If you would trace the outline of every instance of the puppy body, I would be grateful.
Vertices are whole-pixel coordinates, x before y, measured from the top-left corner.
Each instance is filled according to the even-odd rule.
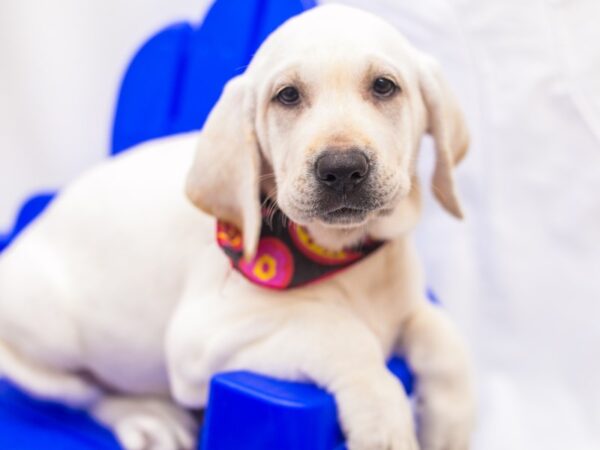
[[[15,336],[35,354],[35,360],[46,361],[70,370],[86,368],[110,385],[131,393],[168,392],[163,345],[166,322],[180,298],[188,268],[196,264],[208,269],[212,266],[202,259],[208,245],[214,245],[213,220],[193,207],[183,196],[184,177],[191,163],[195,137],[189,135],[150,144],[102,164],[86,174],[62,191],[41,220],[34,222],[0,259],[0,332],[7,343]]]
[[[221,370],[248,369],[288,379],[314,381],[334,394],[350,450],[467,449],[473,412],[468,366],[462,344],[445,317],[426,300],[423,274],[409,235],[419,216],[419,197],[413,165],[421,134],[428,129],[437,141],[438,159],[434,182],[439,200],[450,212],[460,215],[450,169],[466,150],[466,132],[448,91],[401,40],[387,49],[390,54],[401,48],[408,68],[400,72],[405,97],[384,104],[368,100],[366,108],[363,77],[379,76],[374,62],[341,58],[348,67],[358,67],[350,77],[321,61],[322,72],[294,68],[293,73],[267,68],[270,56],[285,65],[282,48],[293,49],[289,39],[303,22],[319,30],[334,17],[347,24],[340,33],[358,24],[378,30],[381,22],[350,8],[324,7],[294,19],[267,41],[244,76],[231,81],[201,132],[155,141],[102,164],[65,189],[41,219],[37,221],[0,258],[0,372],[33,394],[89,408],[96,417],[115,430],[123,446],[133,449],[148,441],[157,448],[191,448],[195,425],[180,406],[203,407],[210,376]],[[233,269],[215,240],[215,215],[243,228],[246,254],[254,254],[260,217],[259,190],[274,197],[287,215],[306,226],[315,240],[330,250],[354,244],[368,236],[390,241],[365,260],[325,281],[281,293],[254,286]],[[360,223],[335,227],[315,217],[305,206],[317,202],[318,189],[306,171],[321,147],[361,145],[375,164],[369,188],[381,200]],[[400,386],[385,368],[385,361],[393,352],[405,355],[417,377],[418,445],[409,402]],[[303,109],[283,110],[271,101],[280,77],[305,85]],[[338,105],[347,102],[346,114],[333,113],[322,95],[340,93]],[[400,132],[390,127],[404,117],[408,124]],[[365,121],[341,122],[338,117],[362,117]],[[394,39],[391,30],[383,30],[384,43]],[[319,39],[339,39],[329,29]],[[299,191],[313,202],[298,202]]]

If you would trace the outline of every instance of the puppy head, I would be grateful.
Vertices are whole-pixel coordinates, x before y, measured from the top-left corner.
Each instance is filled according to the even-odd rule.
[[[467,129],[455,99],[432,61],[410,46],[394,28],[373,15],[348,7],[326,6],[314,9],[288,21],[271,35],[259,50],[245,73],[229,82],[207,121],[201,135],[195,162],[188,177],[187,193],[191,200],[202,210],[235,224],[244,232],[245,251],[247,258],[255,252],[260,224],[259,190],[275,199],[284,213],[297,223],[345,233],[358,230],[364,235],[414,196],[415,161],[423,132],[431,132],[436,144],[436,166],[433,177],[433,187],[436,198],[454,216],[463,217],[453,181],[453,168],[466,152],[468,141]]]

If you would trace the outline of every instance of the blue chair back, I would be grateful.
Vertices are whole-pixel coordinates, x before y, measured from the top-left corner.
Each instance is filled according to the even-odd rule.
[[[134,145],[149,139],[200,129],[227,81],[235,75],[241,74],[264,39],[286,19],[315,5],[313,0],[217,0],[200,26],[195,27],[188,23],[179,23],[165,29],[154,36],[137,53],[127,71],[120,90],[114,124],[111,153],[116,154]]]

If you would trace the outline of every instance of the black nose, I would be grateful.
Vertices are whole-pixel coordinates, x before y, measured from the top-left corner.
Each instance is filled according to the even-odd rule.
[[[367,178],[369,171],[369,162],[364,152],[356,149],[346,150],[339,150],[325,150],[317,160],[315,164],[315,168],[316,176],[320,183],[329,188],[339,193],[347,193],[354,189]]]

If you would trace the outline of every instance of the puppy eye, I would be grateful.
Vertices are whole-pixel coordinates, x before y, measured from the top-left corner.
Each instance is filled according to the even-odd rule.
[[[383,77],[378,77],[380,78],[375,79],[372,85],[372,89],[375,95],[379,97],[389,97],[393,95],[399,88],[394,82],[387,78]]]
[[[276,98],[280,103],[284,105],[291,106],[298,104],[300,101],[300,94],[297,88],[291,86],[287,86],[278,92]]]

